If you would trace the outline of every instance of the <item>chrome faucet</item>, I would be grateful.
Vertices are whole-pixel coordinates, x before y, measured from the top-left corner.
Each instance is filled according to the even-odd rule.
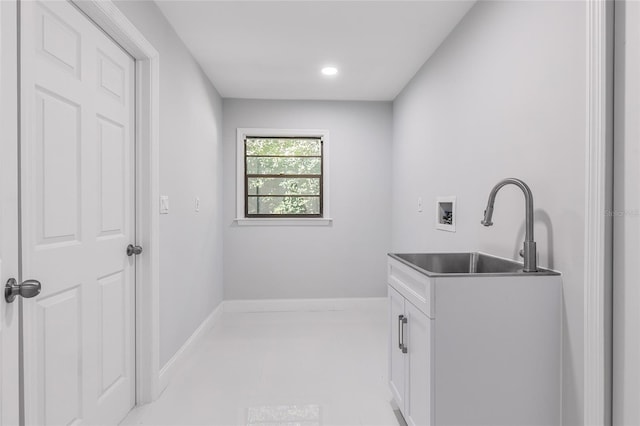
[[[493,187],[490,193],[486,209],[484,212],[484,218],[481,222],[481,224],[488,227],[493,225],[492,218],[495,200],[496,195],[501,188],[506,185],[511,184],[518,186],[523,192],[525,196],[526,222],[525,240],[523,246],[523,250],[521,254],[524,258],[524,272],[537,272],[536,257],[536,244],[534,240],[534,225],[533,198],[531,190],[522,180],[514,178],[508,178],[501,181]]]

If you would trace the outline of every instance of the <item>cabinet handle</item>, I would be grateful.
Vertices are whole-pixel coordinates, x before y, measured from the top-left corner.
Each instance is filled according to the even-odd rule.
[[[404,315],[399,315],[398,318],[398,347],[401,351],[403,347],[402,336],[402,322],[404,318]]]
[[[404,338],[404,333],[405,329],[404,325],[407,324],[408,320],[407,317],[403,316],[402,315],[401,324],[401,332],[402,340],[401,338],[402,343],[401,347],[402,351],[402,353],[406,353],[408,352],[408,348],[407,347],[404,343],[405,339]]]

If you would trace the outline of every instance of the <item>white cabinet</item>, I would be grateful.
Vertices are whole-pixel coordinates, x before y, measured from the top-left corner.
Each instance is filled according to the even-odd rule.
[[[389,385],[394,398],[408,425],[414,426],[483,425],[503,426],[523,425],[556,426],[561,424],[561,300],[562,289],[560,276],[482,276],[466,277],[428,276],[389,257],[388,272],[389,328]]]
[[[389,322],[390,326],[389,353],[389,385],[394,398],[399,407],[403,410],[405,403],[405,370],[406,358],[404,353],[402,344],[403,326],[402,322],[404,318],[405,310],[405,299],[396,291],[391,287],[389,287],[389,307],[390,317]]]
[[[406,322],[405,335],[407,352],[406,357],[406,384],[407,392],[405,396],[405,419],[409,425],[432,425],[432,403],[430,383],[433,375],[432,369],[433,365],[432,356],[431,330],[433,321],[409,302],[405,302],[405,309]]]
[[[390,333],[389,352],[389,384],[395,400],[399,407],[408,425],[432,425],[431,379],[433,374],[432,369],[431,319],[395,290],[389,286]]]

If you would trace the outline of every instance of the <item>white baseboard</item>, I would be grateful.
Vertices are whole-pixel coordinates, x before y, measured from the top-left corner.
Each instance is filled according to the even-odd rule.
[[[187,356],[196,348],[203,337],[220,319],[223,311],[224,302],[221,302],[215,309],[201,324],[187,340],[184,344],[168,362],[161,368],[159,376],[160,388],[160,392],[164,391],[174,373],[180,364],[182,364]]]
[[[310,311],[340,311],[358,309],[380,309],[385,307],[387,302],[387,297],[373,297],[369,298],[342,298],[320,299],[272,299],[250,300],[226,300],[223,302],[224,312],[277,312]]]

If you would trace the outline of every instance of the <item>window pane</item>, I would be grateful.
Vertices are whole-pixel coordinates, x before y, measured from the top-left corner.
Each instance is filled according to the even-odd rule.
[[[320,195],[320,178],[248,178],[248,195]]]
[[[265,156],[274,155],[297,156],[321,156],[321,141],[318,139],[291,139],[247,138],[245,142],[246,150],[246,155],[252,155]]]
[[[247,157],[247,174],[321,174],[321,158],[305,157],[281,158],[264,157]]]
[[[265,197],[248,197],[248,215],[254,215],[258,214],[265,215],[315,215],[320,214],[320,201],[319,197]]]

